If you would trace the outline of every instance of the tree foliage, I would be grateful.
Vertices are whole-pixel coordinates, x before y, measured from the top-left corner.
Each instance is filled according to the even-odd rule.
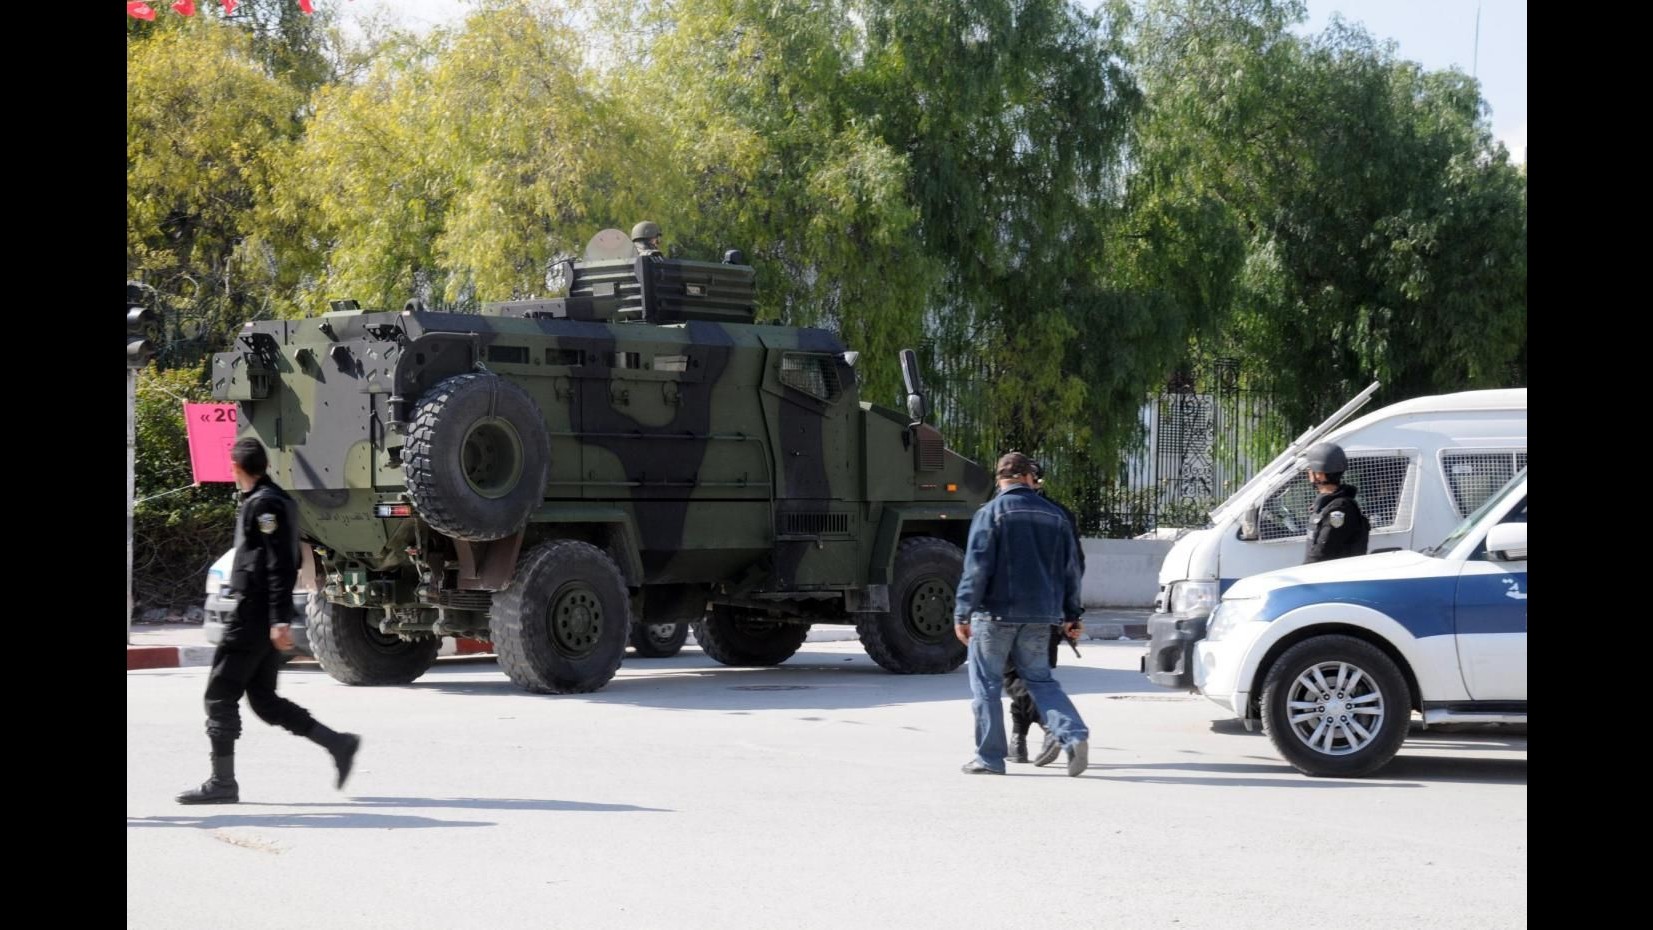
[[[1365,32],[1342,23],[1305,37],[1299,0],[1109,0],[1097,8],[1070,0],[481,0],[462,24],[418,34],[377,27],[353,46],[324,18],[302,18],[287,0],[248,0],[235,14],[128,23],[128,274],[157,288],[170,331],[162,365],[194,367],[248,318],[318,313],[335,297],[393,309],[412,296],[447,310],[547,292],[546,271],[601,229],[653,218],[664,226],[669,253],[708,260],[739,247],[759,272],[760,318],[833,329],[862,354],[863,398],[887,404],[899,400],[898,348],[922,347],[949,441],[978,458],[1019,447],[1062,463],[1057,482],[1103,482],[1136,440],[1142,399],[1195,357],[1238,356],[1249,381],[1275,390],[1285,430],[1297,431],[1377,377],[1389,397],[1525,382],[1526,176],[1492,138],[1477,84],[1457,71],[1426,72]]]

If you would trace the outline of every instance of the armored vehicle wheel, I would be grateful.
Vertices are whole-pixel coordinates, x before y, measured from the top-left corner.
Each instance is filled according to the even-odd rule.
[[[706,654],[721,664],[739,667],[775,666],[782,663],[798,651],[808,634],[809,624],[774,620],[747,609],[719,604],[713,606],[711,614],[702,621],[693,625],[696,640]]]
[[[890,586],[890,612],[863,615],[857,623],[857,632],[868,655],[885,670],[900,674],[931,674],[951,672],[963,663],[968,653],[955,634],[952,620],[956,590],[963,569],[963,552],[950,542],[932,537],[913,537],[902,542],[896,554],[893,582]]]
[[[632,622],[628,592],[618,567],[605,552],[587,543],[571,540],[556,540],[540,545],[524,556],[510,585],[493,599],[490,621],[492,638],[501,668],[516,685],[536,693],[578,693],[598,690],[612,679],[622,660]]]
[[[393,634],[381,633],[366,609],[333,604],[318,594],[309,598],[306,611],[310,648],[323,670],[340,682],[352,685],[406,684],[419,678],[435,661],[441,643],[435,636],[408,641]]]
[[[476,373],[445,378],[425,393],[413,412],[403,456],[407,490],[422,518],[440,533],[470,541],[497,540],[516,533],[542,500],[549,471],[549,440],[540,410],[525,390],[495,375]]]
[[[679,653],[687,638],[690,624],[678,622],[676,623],[639,623],[633,625],[630,636],[630,642],[639,657],[652,658],[669,658]]]

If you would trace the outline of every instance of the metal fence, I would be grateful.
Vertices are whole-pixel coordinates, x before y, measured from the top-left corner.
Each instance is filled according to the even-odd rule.
[[[1095,462],[1081,449],[1044,448],[1033,451],[1059,479],[1062,502],[1075,512],[1085,535],[1128,539],[1163,528],[1204,525],[1210,511],[1276,455],[1290,436],[1265,386],[1249,382],[1236,359],[1216,359],[1189,366],[1173,375],[1163,390],[1146,398],[1138,413],[1140,444],[1115,462]],[[963,354],[930,352],[931,370],[938,373],[936,423],[956,451],[990,463],[1016,431],[1009,424],[997,422],[988,397],[995,379],[983,361],[952,361]]]

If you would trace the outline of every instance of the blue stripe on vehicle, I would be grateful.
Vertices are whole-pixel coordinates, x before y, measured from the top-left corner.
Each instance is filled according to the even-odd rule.
[[[1452,576],[1317,583],[1290,586],[1269,591],[1257,619],[1271,622],[1293,610],[1315,604],[1344,603],[1364,606],[1389,616],[1419,639],[1454,634],[1454,609],[1461,595],[1465,635],[1526,632],[1526,572],[1494,575],[1463,576],[1464,590],[1459,591],[1460,577]]]

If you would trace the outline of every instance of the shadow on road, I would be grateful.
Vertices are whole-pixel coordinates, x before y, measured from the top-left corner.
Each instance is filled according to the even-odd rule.
[[[864,657],[811,651],[806,648],[782,665],[768,668],[731,668],[716,663],[697,650],[688,649],[672,659],[628,660],[617,677],[597,693],[551,696],[557,699],[694,710],[796,709],[801,710],[868,708],[970,699],[969,684],[963,669],[939,675],[892,675]],[[1141,693],[1142,677],[1138,672],[1067,665],[1055,668],[1055,676],[1070,695]],[[476,667],[438,667],[407,687],[456,694],[508,695],[525,693],[503,676],[478,680]]]
[[[371,809],[410,808],[498,811],[599,812],[676,812],[670,809],[643,807],[634,805],[534,799],[363,797],[333,803],[239,803],[234,808],[264,807],[275,808],[321,808],[325,811],[255,814],[232,813],[144,817],[128,817],[128,827],[186,827],[209,830],[230,827],[406,829],[415,828],[496,826],[492,821],[446,820],[410,814],[376,813]]]
[[[1373,775],[1357,779],[1315,778],[1302,775],[1283,761],[1276,763],[1195,763],[1092,764],[1087,774],[1113,780],[1161,784],[1198,784],[1220,786],[1303,788],[1349,788],[1370,787],[1419,788],[1431,783],[1527,784],[1527,761],[1523,759],[1490,759],[1407,754],[1403,747],[1402,753]],[[1160,774],[1130,775],[1145,770]],[[1259,779],[1245,776],[1270,775],[1276,777]],[[1207,774],[1180,775],[1184,772]]]
[[[645,807],[627,804],[598,803],[547,799],[475,798],[352,797],[347,801],[331,803],[306,802],[285,804],[277,802],[251,805],[244,802],[239,807],[262,806],[293,808],[374,808],[431,808],[494,811],[616,812],[677,812],[672,809]]]
[[[412,815],[396,815],[341,811],[335,812],[276,814],[223,814],[194,816],[128,817],[127,827],[183,827],[209,830],[236,827],[405,829],[447,827],[475,827],[496,826],[495,822],[477,821],[452,821]]]

